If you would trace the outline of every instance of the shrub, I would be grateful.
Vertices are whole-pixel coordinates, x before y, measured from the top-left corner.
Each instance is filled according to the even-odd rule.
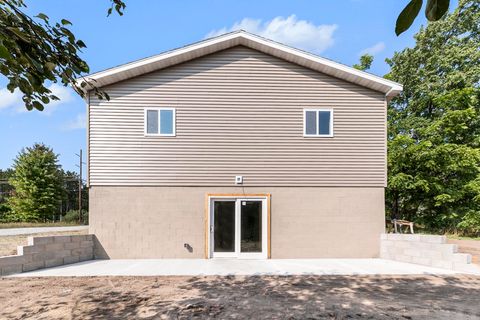
[[[73,223],[78,222],[79,215],[78,210],[70,210],[63,216],[62,220],[65,222],[69,223]],[[84,211],[82,213],[82,223],[87,224],[88,224],[88,212]]]
[[[10,208],[7,203],[0,203],[0,222],[7,221],[7,216],[8,216],[10,212]]]
[[[464,232],[468,234],[480,234],[480,212],[478,211],[471,210],[463,217],[461,222],[458,224],[458,228]]]

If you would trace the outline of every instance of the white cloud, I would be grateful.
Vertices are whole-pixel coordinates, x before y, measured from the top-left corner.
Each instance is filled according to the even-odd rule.
[[[74,92],[71,88],[56,84],[53,84],[48,87],[54,95],[58,97],[61,100],[51,101],[49,104],[45,105],[45,108],[42,114],[46,114],[48,115],[55,111],[60,105],[67,103],[73,100],[73,96]],[[22,99],[22,93],[17,89],[12,93],[5,88],[0,90],[0,109],[12,109],[18,112],[24,112],[28,111],[25,107],[25,105]]]
[[[360,55],[368,54],[373,55],[375,55],[381,52],[385,49],[385,43],[383,42],[379,42],[374,45],[365,49],[360,52]]]
[[[0,110],[2,109],[6,109],[6,108],[18,106],[19,104],[23,105],[22,96],[21,92],[17,89],[12,93],[5,88],[4,89],[0,89]]]
[[[304,20],[298,20],[294,14],[286,18],[280,16],[268,21],[263,22],[262,20],[258,19],[245,18],[239,22],[234,23],[230,28],[225,28],[211,31],[206,37],[211,37],[220,35],[228,32],[242,29],[249,32],[295,47],[311,52],[320,53],[330,47],[334,44],[333,33],[337,29],[337,25],[333,24],[329,25],[327,24],[315,25],[314,23]]]
[[[85,129],[86,127],[86,114],[84,113],[80,113],[82,114],[78,114],[75,119],[70,121],[65,124],[63,128],[64,130],[68,130]]]

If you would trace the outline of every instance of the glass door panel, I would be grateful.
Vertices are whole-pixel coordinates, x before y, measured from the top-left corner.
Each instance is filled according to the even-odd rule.
[[[240,200],[241,203],[240,208],[241,213],[240,220],[241,227],[240,230],[240,252],[245,253],[258,253],[262,252],[262,201],[254,201]]]
[[[267,224],[266,199],[248,198],[239,198],[211,199],[210,231],[209,235],[210,251],[210,257],[217,258],[226,258],[263,259],[267,258]]]
[[[233,253],[235,252],[236,218],[236,201],[214,201],[214,217],[213,236],[214,252]]]

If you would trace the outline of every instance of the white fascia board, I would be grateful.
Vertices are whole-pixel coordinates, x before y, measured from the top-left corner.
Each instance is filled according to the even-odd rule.
[[[238,38],[238,36],[235,32],[224,36],[221,36],[205,40],[200,42],[167,52],[151,57],[132,62],[109,69],[95,73],[86,77],[97,80],[108,76],[127,71],[163,60],[165,60],[177,56],[195,51],[210,46],[226,41]]]
[[[397,94],[404,89],[400,84],[348,66],[279,43],[244,31],[236,31],[212,38],[203,41],[161,54],[129,63],[77,79],[78,83],[84,79],[91,80],[100,87],[123,80],[180,63],[225,49],[238,45],[244,45],[248,47],[252,47],[252,43],[259,48],[252,48],[262,51],[272,51],[273,55],[277,54],[281,58],[282,55],[309,65],[318,71],[382,92],[388,95]],[[138,69],[146,67],[148,71],[143,72]],[[86,87],[86,91],[92,88]],[[360,83],[361,79],[365,83]]]
[[[332,70],[337,70],[358,77],[390,87],[390,88],[386,93],[390,91],[403,91],[403,86],[398,83],[383,78],[342,64],[298,49],[281,44],[277,42],[248,33],[242,34],[242,36],[253,41],[260,42],[265,45],[272,47],[290,54],[319,64],[328,68],[332,68]]]

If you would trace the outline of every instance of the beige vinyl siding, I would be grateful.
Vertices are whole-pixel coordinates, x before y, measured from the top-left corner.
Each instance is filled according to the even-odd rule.
[[[385,131],[386,115],[384,94],[319,73],[248,48],[239,46],[162,70],[123,81],[104,88],[111,97],[111,101],[101,101],[91,95],[89,111],[89,179],[91,185],[182,186],[234,186],[234,175],[243,175],[245,186],[385,186]],[[171,107],[176,109],[176,137],[144,137],[144,111],[145,107]],[[334,138],[303,137],[303,108],[332,108],[334,112]]]

